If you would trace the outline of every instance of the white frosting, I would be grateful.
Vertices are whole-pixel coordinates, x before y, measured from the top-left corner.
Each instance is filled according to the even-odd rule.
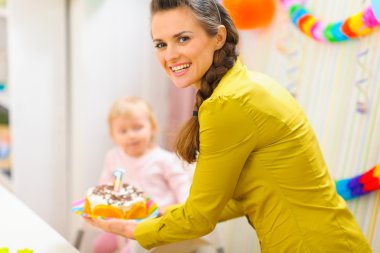
[[[95,206],[100,205],[111,205],[120,209],[123,213],[128,211],[135,203],[142,202],[146,202],[142,192],[137,191],[137,189],[130,185],[124,184],[121,188],[119,192],[113,192],[113,185],[102,185],[93,187],[88,189],[86,196],[89,202],[92,211]]]

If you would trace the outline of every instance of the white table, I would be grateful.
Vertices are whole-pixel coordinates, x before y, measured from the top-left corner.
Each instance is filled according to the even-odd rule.
[[[29,208],[1,185],[0,186],[0,248],[9,248],[9,253],[16,253],[18,249],[23,249],[27,248],[33,250],[34,253],[80,253],[56,231],[52,228]]]

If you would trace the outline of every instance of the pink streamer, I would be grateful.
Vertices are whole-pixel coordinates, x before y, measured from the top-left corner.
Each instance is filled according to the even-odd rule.
[[[374,27],[380,24],[377,20],[375,16],[373,11],[372,6],[368,6],[363,12],[363,21],[366,26],[370,28]]]
[[[318,41],[322,42],[326,41],[326,40],[323,35],[323,32],[325,28],[325,26],[322,22],[318,21],[317,21],[311,29],[311,33],[314,39],[316,39]]]

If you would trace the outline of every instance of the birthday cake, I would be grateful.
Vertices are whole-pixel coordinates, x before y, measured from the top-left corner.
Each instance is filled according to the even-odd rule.
[[[85,200],[84,209],[84,213],[92,217],[116,218],[127,219],[136,219],[145,218],[148,214],[146,199],[142,191],[140,191],[135,187],[126,183],[122,183],[116,192],[113,184],[102,184],[88,189]]]

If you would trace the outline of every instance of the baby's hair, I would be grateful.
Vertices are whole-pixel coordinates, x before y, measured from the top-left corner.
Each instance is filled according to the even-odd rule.
[[[156,118],[150,105],[143,99],[138,97],[132,96],[127,96],[116,99],[113,103],[110,109],[108,116],[108,124],[111,129],[112,122],[115,118],[120,117],[130,117],[134,112],[139,111],[145,113],[148,117],[150,122],[153,129],[157,130],[158,126]]]

